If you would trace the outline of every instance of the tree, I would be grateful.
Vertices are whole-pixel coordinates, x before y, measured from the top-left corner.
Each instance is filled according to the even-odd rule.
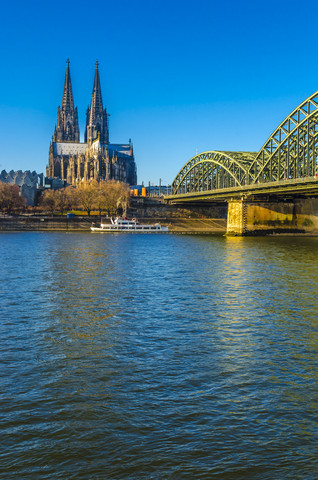
[[[110,215],[117,215],[121,209],[121,214],[126,212],[129,199],[129,186],[123,182],[119,182],[114,180],[109,180],[111,181],[101,182],[99,189],[99,207],[100,211],[104,210]]]
[[[68,210],[72,209],[76,210],[77,208],[78,210],[79,204],[76,192],[76,187],[72,186],[68,186],[65,190],[66,198],[66,207]]]
[[[115,215],[126,212],[129,199],[129,186],[123,182],[119,182],[114,180],[98,182],[94,180],[93,181],[80,183],[76,188],[72,186],[58,190],[46,190],[42,198],[41,207],[50,211],[52,215],[57,211],[63,214],[67,210],[71,208],[78,208],[84,210],[89,217],[92,210],[98,210],[101,216],[102,211],[106,211],[110,215]]]
[[[0,208],[2,212],[10,214],[14,210],[20,210],[25,207],[26,202],[25,199],[21,193],[17,184],[11,185],[0,181]]]
[[[105,182],[100,183],[100,193],[99,197],[100,203],[100,209],[106,211],[108,215],[115,215],[117,210],[116,201],[116,199],[114,185],[113,181],[109,181]]]
[[[121,208],[123,214],[126,215],[127,208],[129,203],[130,195],[130,190],[129,185],[123,182],[117,182],[116,188],[117,198],[117,210],[118,212]]]
[[[52,216],[54,213],[56,208],[55,191],[50,189],[45,191],[42,198],[40,203],[42,208],[45,209],[49,210]]]
[[[95,181],[88,183],[84,182],[79,184],[76,188],[75,195],[78,203],[81,208],[86,211],[89,217],[91,212],[94,208],[98,208],[98,183]]]
[[[73,194],[72,190],[75,190],[71,187],[66,187],[68,188],[63,188],[56,191],[55,192],[54,198],[55,202],[55,209],[59,211],[62,215],[63,214],[65,210],[71,209],[72,192]]]
[[[40,203],[43,210],[44,209],[49,210],[52,215],[56,212],[60,212],[62,214],[67,210],[76,206],[77,199],[75,195],[75,188],[71,186],[57,190],[50,189],[45,191]]]

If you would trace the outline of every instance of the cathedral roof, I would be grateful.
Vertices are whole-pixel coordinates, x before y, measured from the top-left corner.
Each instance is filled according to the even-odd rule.
[[[132,154],[131,145],[129,144],[108,144],[107,147],[108,151],[114,152],[118,152],[123,153],[127,155],[134,155]]]
[[[74,142],[53,142],[53,149],[54,155],[72,155],[83,154],[85,153],[87,149],[87,145],[86,143]]]
[[[72,155],[85,154],[89,147],[87,143],[73,142],[53,142],[53,149],[54,155]],[[130,144],[108,144],[100,143],[99,140],[94,142],[97,146],[98,145],[102,152],[119,153],[131,156],[133,156]]]

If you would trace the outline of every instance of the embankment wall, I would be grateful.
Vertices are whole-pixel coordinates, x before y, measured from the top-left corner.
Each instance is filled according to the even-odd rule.
[[[199,204],[188,204],[185,206],[171,205],[164,202],[163,200],[146,197],[132,197],[127,214],[129,217],[146,218],[194,218],[227,219],[227,203],[214,203],[198,205]]]
[[[303,198],[289,201],[270,201],[266,202],[236,201],[229,202],[227,226],[227,234],[242,235],[264,235],[272,233],[305,233],[318,234],[318,198]]]
[[[308,198],[306,199],[298,199],[288,202],[267,203],[261,204],[253,203],[249,203],[247,207],[246,224],[247,231],[260,233],[264,231],[273,229],[277,233],[284,231],[286,232],[291,231],[307,232],[318,232],[318,198]]]
[[[90,219],[78,217],[68,219],[65,217],[22,217],[0,218],[0,231],[39,231],[90,232],[90,227],[94,220],[97,224],[100,219],[96,217],[90,217]],[[224,234],[226,231],[226,219],[186,218],[169,218],[165,217],[149,218],[150,217],[142,218],[138,218],[140,223],[150,224],[159,223],[164,226],[168,226],[171,233],[211,233]]]

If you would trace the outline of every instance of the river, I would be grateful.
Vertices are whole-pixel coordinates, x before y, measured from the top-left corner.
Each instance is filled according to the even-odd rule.
[[[1,361],[0,428],[0,479],[86,479],[199,479],[241,480],[318,479],[317,439],[318,267],[318,238],[304,237],[229,238],[220,236],[178,235],[55,233],[0,233],[1,283],[0,357]]]

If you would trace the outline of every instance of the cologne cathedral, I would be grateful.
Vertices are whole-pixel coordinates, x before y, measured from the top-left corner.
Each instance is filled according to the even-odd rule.
[[[84,135],[84,143],[80,143],[80,137],[77,108],[74,104],[69,65],[69,60],[67,60],[66,72],[61,106],[58,107],[57,122],[49,151],[49,164],[46,172],[48,177],[58,177],[66,183],[75,185],[79,182],[93,179],[97,181],[115,179],[133,185],[137,184],[136,167],[134,159],[133,149],[130,139],[128,144],[109,144],[108,113],[103,106],[98,66],[96,61],[96,66],[93,90],[90,107],[87,108],[86,117],[86,127]]]

